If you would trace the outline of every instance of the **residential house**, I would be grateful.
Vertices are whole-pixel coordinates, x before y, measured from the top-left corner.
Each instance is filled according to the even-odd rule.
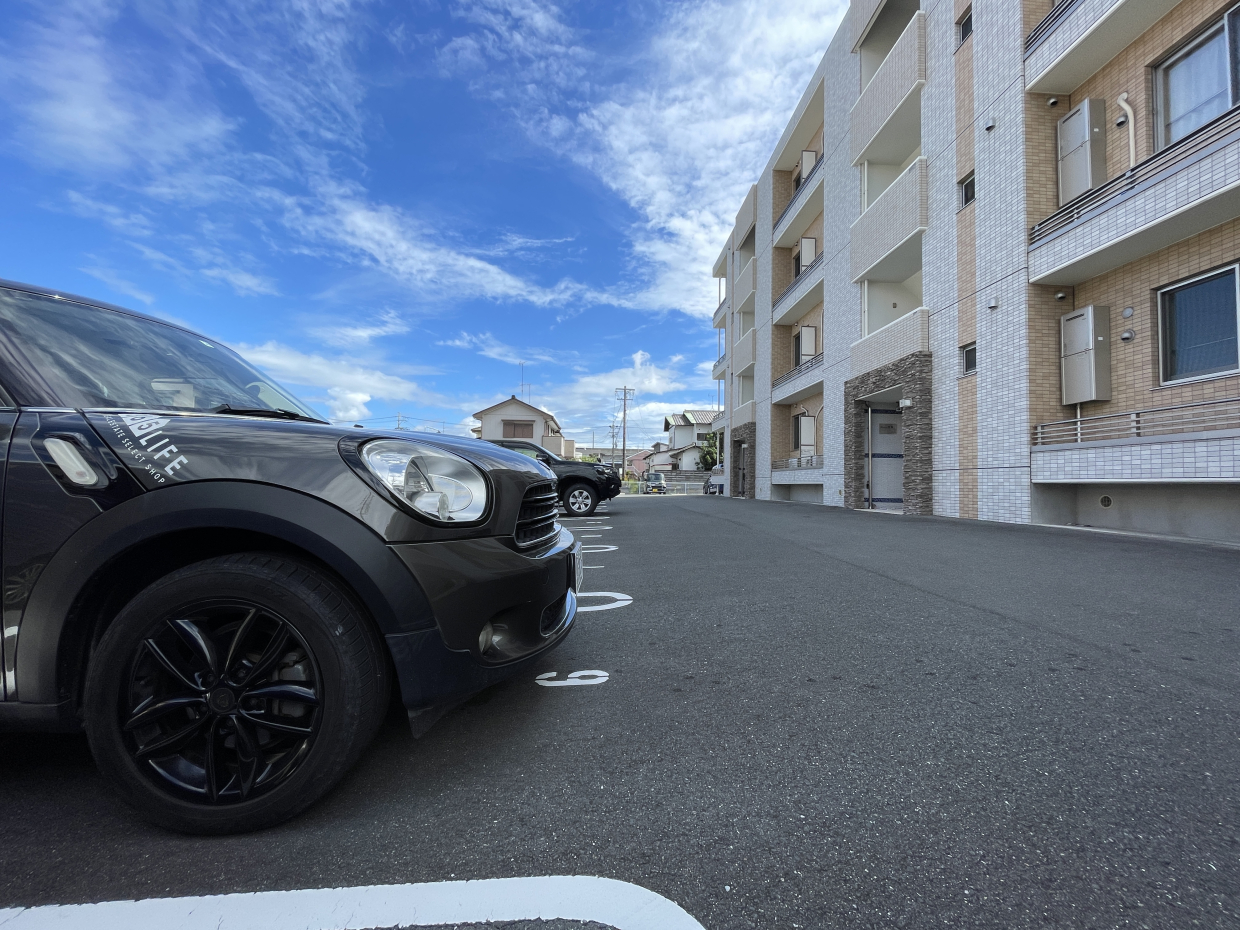
[[[564,458],[573,458],[575,454],[575,441],[563,437],[560,426],[554,415],[521,400],[514,395],[508,399],[474,414],[480,425],[473,430],[477,437],[485,440],[504,439],[527,439]]]

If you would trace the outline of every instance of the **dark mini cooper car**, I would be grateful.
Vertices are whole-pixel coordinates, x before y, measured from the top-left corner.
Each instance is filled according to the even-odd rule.
[[[581,576],[580,545],[557,523],[555,476],[538,461],[478,440],[336,427],[323,421],[227,348],[188,330],[126,310],[44,290],[0,282],[0,450],[4,635],[0,729],[85,730],[95,759],[126,801],[149,820],[184,832],[223,833],[264,827],[290,817],[326,793],[356,760],[386,714],[394,679],[416,735],[453,704],[508,675],[563,640],[573,624]]]
[[[620,493],[622,485],[619,475],[612,469],[603,465],[563,459],[531,441],[502,439],[490,441],[541,462],[553,471],[557,478],[561,502],[568,514],[574,517],[583,517],[593,514],[601,502],[615,497]]]

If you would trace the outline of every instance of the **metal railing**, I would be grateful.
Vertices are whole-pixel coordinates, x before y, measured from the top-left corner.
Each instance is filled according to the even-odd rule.
[[[1103,212],[1165,180],[1173,174],[1202,159],[1240,138],[1240,106],[1208,123],[1115,178],[1077,198],[1031,228],[1029,234],[1030,248],[1039,247],[1076,224]]]
[[[1137,438],[1226,429],[1240,429],[1240,397],[1052,422],[1034,425],[1032,432],[1032,446],[1040,446],[1112,440],[1128,440]]]
[[[810,456],[802,456],[798,457],[772,461],[772,470],[780,470],[803,469],[821,468],[823,464],[823,456],[818,454]]]
[[[771,387],[775,388],[813,369],[821,364],[823,359],[823,354],[821,352],[799,365],[795,368],[773,380]]]
[[[825,252],[820,252],[809,265],[802,269],[794,276],[793,280],[774,302],[772,306],[772,311],[792,292],[803,277],[815,269],[823,260]]]
[[[777,229],[783,221],[798,203],[801,193],[808,187],[820,169],[825,159],[825,153],[820,155],[810,173],[798,183],[788,203],[773,224],[772,229]]]
[[[1024,57],[1028,57],[1038,46],[1044,42],[1063,20],[1084,1],[1082,0],[1063,0],[1057,3],[1037,26],[1030,33],[1025,42],[1025,50]]]

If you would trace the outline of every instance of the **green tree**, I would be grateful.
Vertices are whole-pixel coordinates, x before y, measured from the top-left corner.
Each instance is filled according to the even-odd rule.
[[[699,468],[702,470],[711,470],[718,462],[718,452],[717,441],[718,433],[711,432],[702,444],[702,448],[699,454]]]

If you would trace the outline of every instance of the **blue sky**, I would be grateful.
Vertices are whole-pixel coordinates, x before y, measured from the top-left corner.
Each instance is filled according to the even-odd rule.
[[[665,412],[715,405],[712,266],[749,184],[755,179],[842,15],[843,2],[544,2],[540,0],[200,2],[185,0],[0,2],[0,193],[0,277],[61,288],[177,320],[233,346],[332,419],[392,424],[396,412],[463,434],[471,413],[519,391],[523,372],[531,400],[555,413],[570,437],[601,443],[615,412],[614,389],[626,383],[638,390],[629,430],[643,443],[657,438]]]

